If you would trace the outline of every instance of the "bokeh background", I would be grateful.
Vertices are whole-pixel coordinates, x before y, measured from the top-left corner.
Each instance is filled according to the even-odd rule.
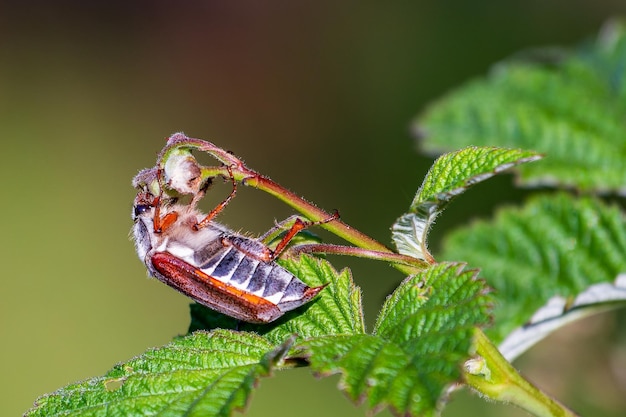
[[[608,17],[626,13],[624,0],[403,1],[312,1],[219,1],[0,2],[0,177],[3,181],[0,214],[0,367],[0,415],[21,415],[37,397],[74,381],[102,374],[114,365],[185,332],[188,325],[188,300],[147,276],[128,238],[133,191],[129,181],[140,168],[151,166],[167,135],[179,131],[214,142],[237,153],[251,166],[325,208],[339,209],[345,221],[388,244],[390,223],[406,208],[433,158],[418,155],[409,128],[410,120],[430,101],[472,77],[485,73],[491,64],[525,47],[575,43],[594,34]],[[525,356],[516,364],[540,386],[587,415],[623,416],[626,412],[625,342],[617,340],[618,315],[608,314],[562,330]],[[250,405],[248,416],[365,415],[336,390],[337,376],[318,381],[305,369],[280,373],[275,378],[263,380]],[[431,236],[434,249],[447,229],[492,212],[498,203],[519,201],[523,194],[513,191],[511,177],[504,176],[474,188],[443,214]],[[220,219],[232,227],[260,233],[292,212],[256,190],[244,189]],[[385,296],[402,277],[393,270],[376,262],[337,259],[338,266],[350,266],[363,290],[369,324]],[[458,393],[444,415],[521,416],[522,412],[485,402],[467,393]]]

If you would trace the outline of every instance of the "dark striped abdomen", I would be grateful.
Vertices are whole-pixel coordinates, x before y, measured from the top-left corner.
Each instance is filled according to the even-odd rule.
[[[240,249],[250,249],[250,252],[265,248],[260,242],[238,236],[238,247],[229,245],[225,246],[220,242],[219,247],[214,245],[206,250],[198,252],[196,256],[197,267],[210,276],[236,288],[261,297],[276,305],[283,311],[287,311],[297,307],[310,299],[307,295],[310,288],[299,279],[276,263],[262,261],[244,252]]]

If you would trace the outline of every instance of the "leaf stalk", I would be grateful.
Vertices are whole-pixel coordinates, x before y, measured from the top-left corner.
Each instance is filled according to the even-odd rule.
[[[579,417],[574,412],[533,385],[521,376],[517,370],[505,359],[494,345],[480,329],[476,329],[474,341],[477,357],[466,362],[464,369],[464,378],[467,385],[486,397],[498,401],[515,405],[538,417]]]
[[[207,153],[223,163],[223,166],[200,167],[201,176],[203,180],[218,177],[232,178],[237,181],[270,194],[288,205],[312,221],[321,221],[328,218],[332,215],[265,176],[247,167],[239,158],[209,142],[198,139],[188,138],[181,134],[176,134],[169,140],[167,145],[160,154],[158,160],[158,168],[164,170],[169,157],[183,150],[190,151],[194,149]],[[395,268],[408,275],[413,274],[427,266],[425,261],[405,255],[400,255],[381,243],[338,219],[319,225],[323,228],[361,249],[365,250],[363,257],[379,259],[392,263]],[[354,250],[342,252],[338,251],[334,253],[356,256]],[[374,252],[376,256],[369,256]]]

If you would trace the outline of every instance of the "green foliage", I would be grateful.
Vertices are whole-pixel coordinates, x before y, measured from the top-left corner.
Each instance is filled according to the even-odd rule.
[[[501,172],[541,158],[535,151],[472,145],[437,158],[407,211],[392,225],[392,238],[399,254],[335,219],[321,226],[363,249],[361,255],[394,263],[409,275],[386,300],[371,333],[365,331],[360,289],[354,284],[350,271],[336,271],[327,261],[307,255],[282,257],[278,262],[310,286],[327,285],[316,299],[268,324],[246,324],[194,304],[190,334],[113,368],[108,374],[69,386],[39,399],[26,416],[158,415],[228,416],[245,407],[259,379],[278,369],[309,365],[317,375],[341,374],[340,387],[350,399],[375,411],[387,407],[402,416],[438,416],[450,386],[463,382],[493,400],[512,402],[537,415],[574,415],[527,382],[510,366],[481,330],[493,321],[492,304],[497,304],[494,327],[487,331],[491,339],[507,346],[505,353],[509,360],[564,323],[601,308],[625,303],[626,219],[622,210],[592,197],[577,198],[564,193],[534,197],[521,208],[503,208],[493,220],[479,222],[453,233],[446,241],[443,258],[455,261],[438,263],[428,251],[426,239],[430,225],[452,199],[472,185]],[[420,131],[428,137],[422,146],[429,150],[485,143],[531,149],[547,154],[545,161],[520,168],[525,183],[555,184],[586,191],[625,191],[626,83],[623,79],[626,60],[626,29],[615,23],[595,42],[563,54],[551,63],[514,60],[499,65],[489,77],[471,83],[433,105],[419,120]],[[234,155],[204,141],[177,134],[170,139],[153,168],[142,171],[135,182],[143,190],[165,198],[180,194],[201,194],[205,183],[220,175],[270,193],[313,220],[329,219],[328,214],[249,168]],[[216,167],[199,166],[190,151],[204,151],[224,164]],[[465,262],[479,267],[494,293],[474,270],[465,270]],[[317,242],[306,237],[299,241],[314,247]],[[346,247],[332,246],[336,254]]]
[[[410,212],[420,212],[425,210],[441,212],[451,199],[465,191],[468,187],[485,180],[500,172],[521,164],[539,159],[540,157],[536,152],[524,150],[489,147],[471,147],[445,154],[438,158],[431,167],[410,206]]]
[[[83,416],[112,415],[229,416],[233,411],[244,407],[255,384],[260,377],[268,376],[294,340],[289,339],[282,345],[274,346],[262,337],[249,333],[217,330],[210,333],[200,332],[178,339],[161,348],[151,350],[140,356],[114,368],[104,376],[68,386],[52,394],[38,399],[35,407],[25,415],[32,416]]]
[[[462,193],[470,186],[485,180],[500,172],[520,164],[533,161],[540,158],[535,152],[511,149],[471,147],[443,155],[435,161],[410,205],[409,212],[401,216],[392,227],[392,238],[399,253],[422,259],[428,259],[429,255],[426,246],[426,239],[429,227],[437,216],[454,197]]]
[[[200,330],[116,367],[104,376],[66,387],[51,395],[40,398],[27,416],[122,414],[151,415],[155,414],[180,415],[225,416],[243,408],[259,378],[270,374],[273,369],[311,362],[314,370],[323,373],[344,372],[347,379],[364,378],[363,371],[367,368],[368,376],[357,383],[345,385],[344,390],[355,401],[365,397],[372,408],[379,408],[386,405],[412,415],[434,415],[445,388],[460,379],[460,364],[469,357],[473,328],[488,323],[491,300],[484,282],[476,279],[476,271],[465,271],[459,264],[441,264],[406,280],[386,302],[373,335],[364,333],[359,290],[354,284],[348,271],[338,273],[325,261],[305,256],[298,261],[284,261],[285,266],[313,285],[323,278],[331,279],[329,285],[311,306],[266,326],[245,324],[246,331],[216,329],[209,332]],[[228,323],[223,316],[205,309],[194,309],[195,323]],[[382,384],[394,389],[387,393]],[[380,384],[369,385],[379,377]]]
[[[405,280],[386,301],[372,334],[328,336],[314,339],[302,345],[308,353],[313,370],[323,375],[343,373],[340,386],[355,403],[364,398],[369,408],[379,409],[388,404],[398,415],[437,415],[439,402],[446,388],[460,378],[460,364],[468,357],[474,328],[488,323],[491,299],[482,281],[476,279],[476,271],[464,270],[462,265],[442,263]]]
[[[577,199],[563,193],[555,196],[543,195],[532,199],[523,208],[509,208],[501,210],[494,220],[478,222],[469,227],[461,229],[448,236],[442,257],[447,260],[460,259],[481,266],[485,278],[497,291],[498,306],[495,311],[495,325],[486,333],[499,343],[516,327],[523,324],[552,297],[557,295],[567,299],[572,299],[593,284],[613,281],[626,270],[626,218],[618,206],[610,206],[594,198]],[[563,313],[572,306],[564,306]]]
[[[626,59],[626,25],[616,20],[606,25],[596,39],[571,50],[539,50],[519,55],[495,66],[488,76],[470,82],[432,104],[416,121],[421,147],[428,151],[454,149],[471,144],[509,146],[537,150],[546,156],[541,161],[518,167],[523,184],[555,185],[589,193],[626,192],[626,85],[624,74]],[[536,342],[567,322],[605,308],[608,302],[613,307],[620,305],[626,296],[616,277],[625,271],[624,253],[624,223],[622,210],[593,199],[577,199],[564,195],[546,196],[530,200],[523,209],[503,209],[494,220],[481,222],[449,235],[443,250],[442,258],[480,265],[487,280],[496,290],[498,301],[495,325],[488,333],[495,341],[502,342],[507,358],[512,359]]]
[[[416,129],[423,138],[420,147],[429,152],[456,149],[470,145],[501,146],[536,150],[548,156],[543,161],[520,168],[521,178],[528,184],[552,184],[584,190],[626,192],[626,170],[624,164],[626,153],[626,84],[624,69],[626,58],[626,25],[615,22],[606,28],[592,44],[587,43],[572,51],[546,51],[534,53],[535,60],[527,55],[498,64],[487,77],[472,81],[432,104],[416,121]]]

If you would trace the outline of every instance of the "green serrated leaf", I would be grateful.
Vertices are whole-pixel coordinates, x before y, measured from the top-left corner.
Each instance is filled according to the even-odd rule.
[[[301,339],[333,334],[357,334],[365,332],[360,290],[354,283],[350,272],[347,268],[340,272],[336,271],[328,261],[306,255],[297,260],[284,260],[280,263],[288,270],[310,285],[329,284],[304,313],[300,315],[282,318],[277,326],[268,331],[261,333],[270,340],[276,342],[295,333]]]
[[[436,160],[427,174],[410,207],[409,212],[401,216],[392,227],[392,238],[399,253],[421,259],[428,259],[428,252],[426,248],[426,237],[430,226],[436,217],[454,197],[460,194],[470,186],[485,180],[496,174],[520,164],[540,159],[540,155],[532,151],[487,147],[470,147],[461,150],[443,155]]]
[[[140,356],[114,368],[103,377],[90,379],[64,388],[38,399],[33,409],[27,411],[26,416],[96,416],[123,415],[146,416],[158,415],[177,416],[231,416],[234,410],[242,410],[246,405],[252,389],[260,377],[268,376],[272,369],[282,358],[292,343],[292,339],[277,347],[258,335],[221,330],[210,332],[200,332],[178,339],[164,347],[151,350]]]
[[[470,331],[485,317],[492,301],[484,282],[477,279],[477,270],[464,270],[464,264],[443,263],[437,264],[420,274],[407,278],[385,302],[375,325],[374,334],[400,343],[404,343],[424,336],[424,333],[433,332],[439,333],[446,329],[463,332]],[[465,323],[469,323],[469,329],[465,327]],[[464,339],[463,335],[457,339]]]
[[[399,415],[412,416],[437,416],[446,387],[460,379],[461,363],[469,357],[474,327],[488,324],[491,299],[484,283],[476,278],[476,271],[464,271],[461,264],[439,264],[404,281],[387,300],[379,318],[373,335],[331,336],[316,338],[298,346],[308,352],[309,360],[314,371],[322,375],[342,373],[340,387],[355,402],[365,401],[370,409],[377,410],[387,406]]]
[[[541,163],[525,166],[520,169],[522,181],[527,184],[553,184],[585,190],[626,192],[626,141],[626,85],[624,73],[626,58],[626,32],[624,24],[614,24],[604,29],[595,42],[562,54],[549,62],[514,59],[498,64],[487,77],[471,82],[432,104],[416,121],[417,130],[422,138],[421,145],[425,151],[443,151],[471,145],[492,145],[533,149],[548,155]]]
[[[280,343],[295,333],[302,339],[331,334],[356,334],[365,332],[362,310],[360,289],[354,284],[350,271],[346,269],[338,273],[327,261],[303,254],[298,260],[280,260],[280,264],[310,286],[316,286],[327,284],[318,297],[310,303],[287,314],[270,324],[258,325],[243,323],[198,305],[192,305],[192,320],[190,331],[201,328],[208,329],[219,327],[250,331],[261,334],[273,343]]]
[[[473,146],[445,154],[438,158],[428,172],[410,207],[410,211],[418,213],[426,209],[441,211],[443,205],[466,190],[470,186],[483,181],[497,174],[520,164],[536,160],[542,157],[535,152],[518,149],[511,149],[492,147],[477,147]]]
[[[575,298],[593,284],[611,283],[622,273],[626,272],[626,218],[619,208],[607,205],[596,199],[590,198],[576,199],[566,194],[559,194],[554,196],[540,196],[530,200],[522,209],[512,208],[501,210],[492,222],[483,221],[452,233],[445,242],[442,257],[470,262],[482,266],[483,275],[490,285],[495,288],[499,304],[495,312],[495,326],[487,332],[496,342],[500,342],[515,328],[527,322],[535,312],[553,297],[558,296],[566,300],[562,307],[563,315],[567,312]]]

